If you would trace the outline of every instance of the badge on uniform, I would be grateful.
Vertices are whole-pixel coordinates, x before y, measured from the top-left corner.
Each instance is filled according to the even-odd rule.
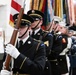
[[[40,33],[39,33],[36,35],[40,35]]]
[[[66,39],[64,38],[62,38],[62,43],[66,43]]]
[[[45,41],[44,44],[48,46],[49,46],[49,41]]]
[[[28,44],[31,44],[31,41],[28,41]]]

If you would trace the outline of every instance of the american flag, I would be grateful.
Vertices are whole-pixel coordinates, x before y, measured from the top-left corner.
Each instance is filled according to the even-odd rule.
[[[11,2],[11,6],[10,19],[10,25],[14,26],[13,25],[13,15],[19,12],[21,7],[22,1],[23,0],[12,0]]]
[[[25,14],[30,8],[30,0],[12,0],[11,2],[11,6],[10,19],[10,25],[13,26],[14,25],[13,22],[13,15],[17,13],[19,13],[21,6],[23,6],[25,4],[26,5],[24,11]],[[25,10],[26,10],[26,11],[25,12]]]

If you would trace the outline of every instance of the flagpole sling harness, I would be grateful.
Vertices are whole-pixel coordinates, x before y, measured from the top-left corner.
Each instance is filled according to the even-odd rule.
[[[24,0],[24,4],[23,7],[21,7],[19,14],[19,16],[17,20],[16,25],[11,38],[10,43],[10,44],[15,45],[16,40],[18,32],[18,30],[20,27],[22,17],[24,12],[25,4],[25,0]],[[14,62],[13,60],[12,62],[12,57],[8,54],[7,54],[4,65],[3,64],[3,68],[4,70],[8,70],[12,71],[13,66]],[[11,64],[11,69],[10,69],[9,65],[10,67],[10,62]],[[12,73],[10,74],[12,75]],[[18,75],[18,74],[17,73],[17,75]]]

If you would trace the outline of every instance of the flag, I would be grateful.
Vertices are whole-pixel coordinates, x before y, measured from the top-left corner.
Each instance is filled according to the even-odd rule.
[[[54,11],[55,8],[55,0],[51,0],[51,4]]]
[[[48,12],[49,16],[48,14],[49,20],[49,22],[51,22],[54,15],[54,11],[52,5],[52,0],[48,0]]]
[[[62,4],[62,0],[55,0],[55,12],[54,12],[56,16],[58,16],[62,18],[63,18],[62,13],[63,15],[63,9]]]
[[[13,0],[11,1],[11,5],[10,18],[10,22],[9,22],[11,26],[15,25],[12,23],[14,22],[13,19],[13,15],[17,13],[19,13],[20,9],[22,5],[23,0]]]
[[[70,24],[73,24],[75,21],[74,9],[74,5],[73,0],[69,0],[67,1],[68,3],[69,15]]]
[[[52,1],[50,0],[46,0],[45,4],[44,13],[44,25],[46,26],[50,24],[54,15],[54,12],[52,6]]]
[[[63,18],[64,18],[66,23],[69,24],[69,12],[67,0],[63,0]]]
[[[45,7],[42,9],[44,9],[43,13],[44,13],[43,25],[46,26],[48,23],[48,2],[49,1],[45,0],[46,2],[45,3]]]
[[[44,0],[31,0],[30,3],[31,8],[30,6],[30,8],[34,10],[38,10],[41,11],[43,6]]]
[[[66,14],[66,23],[69,24],[70,24],[69,13],[69,2],[68,1],[70,0],[65,0],[65,4]]]

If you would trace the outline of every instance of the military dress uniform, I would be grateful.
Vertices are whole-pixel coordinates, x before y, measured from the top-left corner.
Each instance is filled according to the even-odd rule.
[[[72,38],[72,45],[69,53],[70,63],[70,75],[76,75],[76,39]]]
[[[46,31],[44,31],[41,29],[34,35],[32,35],[32,37],[38,40],[39,40],[43,41],[46,46],[46,51],[47,57],[48,55],[51,50],[53,42],[53,36],[50,32]]]
[[[45,51],[45,46],[44,48],[45,45],[44,44],[39,42],[35,40],[32,39],[34,38],[29,37],[28,39],[23,45],[18,48],[18,44],[17,42],[17,47],[20,52],[20,53],[19,57],[15,60],[13,72],[14,70],[14,74],[15,73],[19,72],[17,73],[22,74],[36,75],[41,75],[42,70],[43,71],[45,63],[45,54],[46,56]],[[40,43],[39,46],[38,48],[38,43]]]
[[[14,61],[13,73],[16,75],[41,75],[43,71],[45,66],[46,58],[45,46],[43,42],[35,40],[31,37],[30,37],[28,33],[28,36],[27,36],[23,39],[22,40],[20,39],[21,37],[18,37],[18,40],[16,46],[17,49],[15,50],[14,48],[15,52],[17,52],[15,51],[19,52],[19,54],[17,58],[13,57],[15,58]],[[33,19],[29,16],[25,14],[23,14],[23,16],[21,20],[21,24],[20,27],[23,27],[21,28],[26,27],[28,28],[26,29],[29,29],[30,23],[32,23]],[[18,14],[15,14],[13,17],[15,21],[15,24],[17,22]],[[26,36],[26,32],[30,31],[28,30],[26,30],[24,34],[23,33],[22,38],[25,34]],[[1,72],[3,75],[3,70]],[[6,72],[7,74],[7,71]]]
[[[53,41],[53,36],[50,32],[42,30],[41,28],[35,30],[34,28],[34,33],[36,33],[31,35],[31,36],[36,39],[39,40],[43,41],[46,47],[46,62],[45,69],[43,75],[51,75],[51,65],[48,60],[49,59],[47,59],[52,47]],[[44,14],[41,12],[37,10],[30,10],[26,13],[29,15],[35,20],[39,20],[38,19],[40,20],[44,18]]]
[[[45,65],[46,58],[44,57],[46,57],[45,46],[42,42],[35,40],[31,37],[29,35],[29,37],[23,45],[19,46],[17,42],[16,48],[17,47],[20,53],[19,57],[15,60],[14,67],[13,71],[14,71],[15,74],[16,72],[20,74],[24,74],[37,75],[41,75]],[[26,22],[24,22],[22,23],[21,21],[21,26],[23,24],[24,26],[24,23],[26,23],[27,26],[28,24],[27,23],[30,21]],[[27,17],[24,17],[28,19],[24,21],[26,21],[29,20],[30,18],[26,16]]]
[[[67,36],[66,35],[56,34],[58,35],[54,35],[54,41],[52,49],[51,54],[50,53],[48,60],[49,58],[52,68],[52,74],[55,75],[59,75],[64,74],[68,72],[67,62],[66,59],[66,55],[61,55],[59,54],[63,52],[63,51],[67,46],[68,41],[67,40]]]
[[[46,57],[46,63],[44,73],[43,75],[47,75],[45,74],[50,75],[51,75],[51,65],[48,60],[49,53],[51,52],[51,48],[53,43],[53,35],[52,34],[42,30],[41,28],[35,35],[32,35],[32,37],[38,40],[39,40],[43,41],[46,46],[46,55],[47,59]]]

